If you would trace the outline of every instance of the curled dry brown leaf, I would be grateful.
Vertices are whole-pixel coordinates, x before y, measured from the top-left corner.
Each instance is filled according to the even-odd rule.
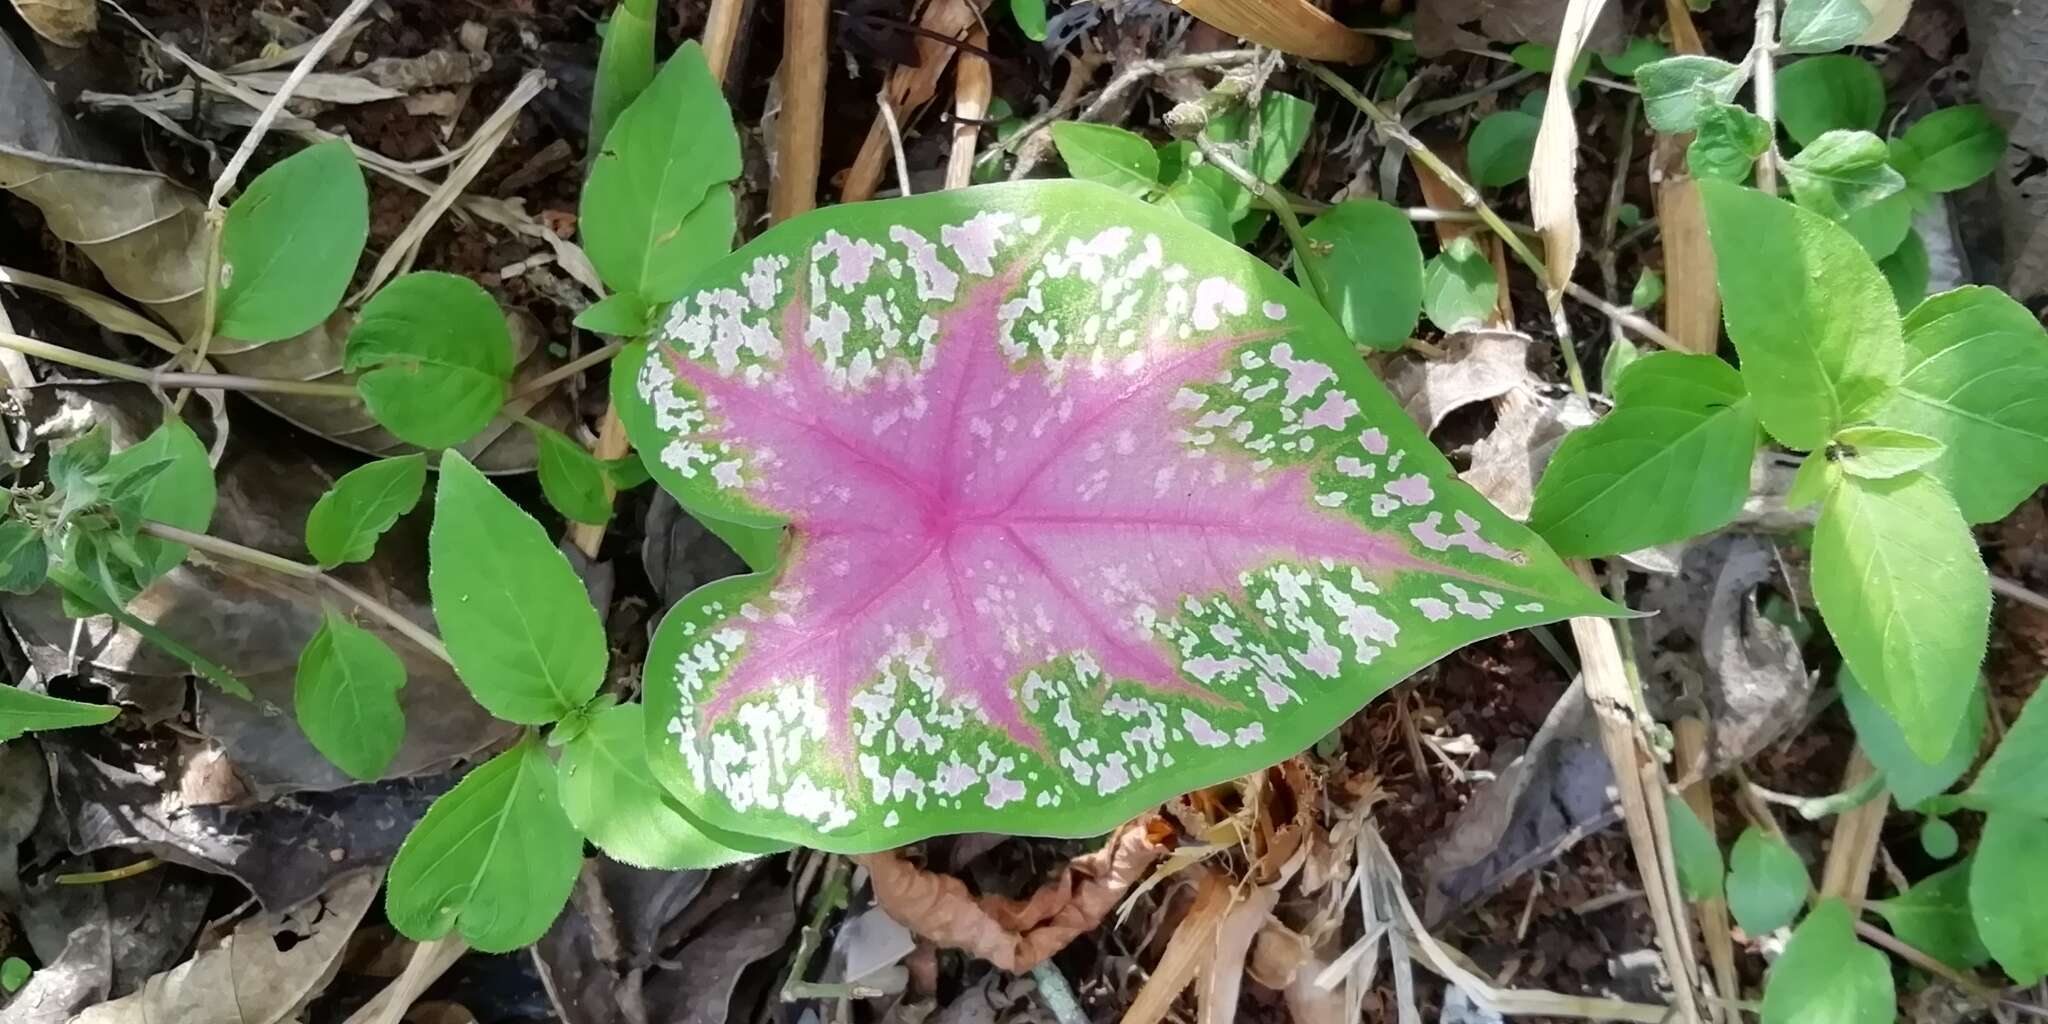
[[[67,48],[82,47],[98,27],[98,0],[12,0],[15,9],[34,32],[48,41]]]
[[[995,895],[973,896],[961,879],[920,869],[894,850],[859,857],[869,871],[878,903],[898,922],[933,943],[966,951],[1010,972],[1025,972],[1065,947],[1075,937],[1094,928],[1167,849],[1156,841],[1153,830],[1157,817],[1149,816],[1124,824],[1099,850],[1072,859],[1028,898],[1020,900]]]

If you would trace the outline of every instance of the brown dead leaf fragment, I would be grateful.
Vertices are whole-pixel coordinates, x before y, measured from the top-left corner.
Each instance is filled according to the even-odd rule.
[[[72,48],[83,46],[98,27],[98,0],[12,0],[14,8],[36,34],[57,45]]]
[[[902,925],[934,943],[966,951],[1012,973],[1027,971],[1060,950],[1077,936],[1094,928],[1166,850],[1151,837],[1149,816],[1121,826],[1100,850],[1070,860],[1055,876],[1024,901],[988,894],[977,899],[960,879],[919,869],[894,850],[860,857],[859,862],[869,870],[877,902]]]
[[[1314,60],[1362,63],[1370,59],[1376,50],[1371,38],[1347,27],[1307,0],[1172,0],[1175,5],[1200,20],[1253,43]]]

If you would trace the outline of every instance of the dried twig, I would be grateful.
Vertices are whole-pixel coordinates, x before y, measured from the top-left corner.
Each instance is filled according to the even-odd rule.
[[[950,190],[971,184],[981,121],[986,117],[992,95],[993,82],[988,61],[978,53],[964,51],[958,59],[954,88],[954,120],[950,156],[943,187]],[[976,48],[986,48],[986,34],[978,29],[968,42]]]
[[[1854,911],[1861,909],[1888,805],[1881,784],[1871,797],[1837,817],[1822,875],[1820,894],[1821,899],[1837,898],[1846,901]],[[1844,772],[1842,789],[1846,793],[1861,792],[1872,779],[1882,779],[1859,745]]]
[[[770,185],[770,217],[776,223],[815,208],[821,153],[827,71],[829,67],[827,28],[830,14],[827,0],[784,0],[783,59],[778,73],[782,106],[776,120],[776,153]]]

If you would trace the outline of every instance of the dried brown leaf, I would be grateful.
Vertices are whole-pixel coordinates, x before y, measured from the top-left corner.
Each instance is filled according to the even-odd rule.
[[[988,0],[935,0],[926,7],[915,46],[918,59],[915,65],[900,65],[891,72],[883,92],[900,126],[907,126],[936,94],[938,82],[958,50],[955,41],[964,39],[980,25],[981,12]],[[852,166],[847,170],[841,193],[841,202],[862,201],[874,197],[891,149],[887,125],[879,111]]]
[[[1578,135],[1571,104],[1568,74],[1551,74],[1541,124],[1531,160],[1530,185],[1533,223],[1544,239],[1547,279],[1544,285],[1553,308],[1559,303],[1579,258],[1581,243],[1576,202],[1576,182]],[[1573,68],[1591,35],[1606,0],[1569,0],[1556,42],[1555,68]]]
[[[70,48],[83,46],[98,27],[98,0],[12,0],[15,9],[36,34],[57,45]]]
[[[1371,38],[1344,25],[1307,0],[1171,0],[1177,6],[1218,29],[1251,42],[1297,56],[1324,61],[1362,63],[1371,58],[1376,49]]]

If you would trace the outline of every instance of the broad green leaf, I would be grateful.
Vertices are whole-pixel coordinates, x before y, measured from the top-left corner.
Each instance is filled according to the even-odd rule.
[[[1928,253],[1923,240],[1917,233],[1908,231],[1894,251],[1879,260],[1878,267],[1892,291],[1895,302],[1902,316],[1917,307],[1925,298],[1930,283],[1931,267]]]
[[[1671,834],[1670,838],[1680,889],[1686,899],[1697,902],[1718,899],[1722,896],[1724,868],[1721,851],[1716,838],[1685,801],[1667,793],[1665,800]]]
[[[2048,684],[2038,687],[1960,800],[1963,805],[1980,810],[2048,818]]]
[[[583,862],[583,841],[560,807],[556,771],[538,738],[529,737],[471,771],[458,785],[435,801],[401,846],[387,877],[386,913],[391,924],[408,938],[426,943],[456,931],[468,944],[483,952],[510,952],[540,939],[565,905]]]
[[[1940,484],[1920,471],[1872,481],[1844,475],[1825,503],[1813,536],[1812,573],[1813,591],[1823,617],[1849,668],[1875,701],[1903,727],[1908,746],[1925,760],[1936,761],[1947,754],[1966,715],[1985,649],[1990,605],[1989,581],[1968,526]]]
[[[367,303],[346,341],[344,369],[360,374],[357,386],[369,411],[378,422],[401,439],[424,448],[452,447],[470,439],[490,423],[502,406],[514,367],[513,343],[503,313],[489,294],[468,278],[442,272],[424,271],[404,275],[387,284]]]
[[[2032,986],[2048,972],[2048,885],[2044,885],[2044,850],[2048,850],[2048,820],[2014,811],[1993,811],[1986,819],[1970,868],[1969,896],[1972,918],[1984,947],[2012,979],[2024,986]]]
[[[116,480],[132,471],[163,463],[129,498],[140,517],[195,532],[207,531],[217,500],[215,481],[206,446],[182,420],[170,420],[139,442],[109,457],[104,474]],[[141,562],[136,582],[145,585],[181,563],[187,552],[185,546],[143,535],[133,541]]]
[[[308,550],[324,569],[345,563],[365,561],[373,556],[377,540],[418,503],[424,489],[427,470],[425,455],[417,453],[369,462],[343,475],[316,503],[307,517],[305,532]]]
[[[1873,131],[1878,127],[1885,103],[1884,85],[1875,66],[1860,57],[1836,54],[1806,58],[1777,69],[1777,115],[1790,137],[1804,147],[1832,130]]]
[[[1051,125],[1051,137],[1072,177],[1104,184],[1133,196],[1143,197],[1157,188],[1160,170],[1158,153],[1153,145],[1140,136],[1118,127],[1099,123],[1063,121]]]
[[[778,568],[694,590],[668,611],[645,660],[651,758],[657,780],[711,825],[836,850],[873,850],[964,829],[1075,836],[1107,828],[1156,800],[1260,767],[1314,742],[1397,679],[1474,637],[1570,614],[1613,614],[1532,535],[1468,490],[1364,366],[1354,344],[1318,302],[1262,261],[1172,214],[1089,182],[1050,178],[821,209],[772,228],[698,280],[615,395],[630,436],[656,480],[688,508],[747,525],[787,527]]]
[[[1657,131],[1669,133],[1689,132],[1696,127],[1703,107],[1714,102],[1725,103],[1732,101],[1747,79],[1747,74],[1742,68],[1716,58],[1696,55],[1680,55],[1650,62],[1638,68],[1634,76],[1643,99],[1645,117]]]
[[[1802,509],[1821,501],[1837,485],[1842,474],[1838,466],[1822,452],[1815,452],[1802,461],[1786,494],[1785,501],[1788,509]]]
[[[11,994],[18,991],[25,986],[35,972],[28,962],[18,957],[7,957],[4,961],[0,961],[0,994]]]
[[[1946,790],[1973,764],[1981,744],[1987,709],[1981,685],[1972,688],[1968,709],[1942,756],[1932,761],[1924,759],[1907,745],[1902,728],[1856,681],[1853,672],[1845,669],[1837,675],[1839,687],[1859,744],[1880,772],[1900,807],[1910,808]]]
[[[1958,970],[1971,971],[1992,960],[1978,933],[1971,909],[1973,862],[1979,858],[1972,857],[1919,880],[1904,892],[1887,899],[1870,901],[1867,906],[1882,916],[1893,933],[1909,945]],[[2034,878],[2029,877],[2019,884],[2036,885]]]
[[[1635,361],[1613,389],[1616,409],[1593,426],[1569,432],[1553,455],[1536,489],[1529,524],[1561,554],[1583,556],[1614,554],[1708,533],[1734,520],[1749,492],[1749,473],[1759,438],[1754,408],[1744,392],[1742,376],[1717,357],[1660,352]]]
[[[1285,92],[1269,91],[1262,96],[1259,105],[1259,135],[1252,148],[1248,169],[1263,182],[1277,183],[1297,158],[1307,139],[1314,111],[1313,104]]]
[[[1630,305],[1639,310],[1648,310],[1654,308],[1664,296],[1664,286],[1662,277],[1653,270],[1644,268],[1640,273],[1630,295]]]
[[[1297,278],[1303,271],[1313,274],[1328,309],[1353,342],[1381,349],[1399,348],[1409,337],[1419,320],[1423,295],[1423,262],[1416,231],[1401,211],[1379,200],[1349,200],[1336,204],[1302,229],[1310,244],[1310,252],[1298,254]]]
[[[650,303],[666,302],[682,292],[691,277],[730,250],[735,229],[732,193],[726,184],[741,174],[739,142],[724,95],[695,42],[686,42],[671,56],[644,91],[622,112],[597,154],[581,197],[579,222],[586,251],[607,286],[617,293],[634,293]]]
[[[1009,6],[1013,19],[1026,37],[1034,41],[1043,42],[1046,37],[1048,21],[1045,0],[1009,0]]]
[[[551,723],[589,700],[602,682],[609,653],[603,627],[580,579],[543,529],[457,452],[444,454],[429,541],[429,584],[435,618],[460,676],[482,706],[500,719],[525,724]]]
[[[1940,456],[1945,446],[1941,441],[1925,435],[1889,427],[1859,426],[1839,430],[1830,443],[1830,454],[1846,473],[1867,479],[1887,479],[1922,468]]]
[[[1854,914],[1841,900],[1831,899],[1822,902],[1795,930],[1782,955],[1768,972],[1761,1014],[1762,1024],[1891,1024],[1895,1020],[1896,998],[1889,962],[1883,953],[1859,943],[1854,932]]]
[[[601,146],[620,115],[648,86],[654,78],[657,0],[621,0],[613,9],[604,27],[592,90],[590,137],[592,150]]]
[[[21,689],[17,686],[0,685],[0,743],[17,738],[31,731],[43,731],[101,724],[113,720],[119,713],[119,707],[78,702],[51,697]]]
[[[1644,65],[1669,56],[1669,50],[1655,39],[1641,36],[1635,36],[1630,38],[1621,52],[1617,54],[1599,53],[1599,60],[1612,74],[1631,78]]]
[[[1485,322],[1496,313],[1498,300],[1498,280],[1492,263],[1469,235],[1458,235],[1436,256],[1427,261],[1424,268],[1422,302],[1430,321],[1447,333],[1465,329]]]
[[[1727,890],[1728,906],[1736,921],[1749,936],[1759,938],[1794,921],[1805,904],[1810,885],[1809,873],[1798,854],[1780,840],[1752,824],[1740,835],[1731,852]]]
[[[649,768],[644,706],[636,703],[613,706],[597,714],[582,732],[565,745],[559,767],[562,806],[572,824],[614,860],[645,869],[662,870],[707,869],[790,848],[788,844],[711,829],[688,814],[657,784]]]
[[[1927,469],[1952,493],[1968,522],[1981,523],[2002,519],[2048,478],[2048,334],[2028,309],[1995,288],[1965,287],[1930,297],[1904,318],[1905,368],[1897,389],[1873,416],[1873,422],[1935,437],[1947,447]]]
[[[1190,222],[1206,229],[1219,237],[1227,239],[1232,237],[1232,220],[1223,202],[1209,187],[1194,179],[1190,178],[1169,186],[1156,202],[1159,206],[1174,211]]]
[[[383,640],[329,609],[320,628],[302,651],[295,678],[294,701],[295,718],[315,748],[342,771],[363,782],[381,778],[400,747],[407,725],[397,695],[407,679],[403,663]]]
[[[1693,176],[1740,183],[1746,180],[1755,161],[1771,144],[1771,129],[1769,123],[1740,106],[1728,103],[1715,103],[1702,106],[1698,119],[1695,138],[1687,147],[1687,167]]]
[[[1834,431],[1856,420],[1898,381],[1903,359],[1898,320],[1886,283],[1855,240],[1829,219],[1755,190],[1715,181],[1698,182],[1705,204],[1728,332],[1740,355],[1744,379],[1762,424],[1785,446],[1806,452],[1821,448]]]
[[[1960,837],[1955,828],[1944,819],[1930,815],[1924,818],[1921,825],[1919,836],[1923,851],[1929,856],[1943,861],[1956,855],[1960,846]]]
[[[29,594],[41,588],[48,576],[49,552],[41,532],[19,519],[0,520],[0,590],[17,594]]]
[[[339,140],[312,145],[266,169],[228,208],[221,244],[221,277],[216,316],[216,334],[252,344],[297,336],[324,321],[337,307],[353,275],[368,234],[368,190],[349,144]]]
[[[1883,260],[1896,251],[1911,232],[1916,205],[1927,195],[1909,187],[1855,210],[1839,223],[1862,245],[1867,255],[1874,260]]]
[[[1870,26],[1873,16],[1861,0],[1786,0],[1779,25],[1778,37],[1780,48],[1788,53],[1817,53],[1835,50],[1856,42]]]
[[[637,338],[648,332],[652,310],[648,303],[634,292],[610,295],[586,308],[574,318],[574,326],[597,333],[624,338]]]
[[[1482,187],[1497,188],[1519,181],[1528,174],[1540,121],[1536,116],[1517,110],[1504,110],[1488,115],[1475,127],[1467,144],[1467,159],[1474,182]]]
[[[1783,165],[1784,177],[1798,204],[1838,221],[1857,211],[1905,189],[1905,179],[1888,164],[1889,152],[1883,140],[1870,132],[1837,130],[1825,133]]]
[[[580,444],[557,431],[536,424],[533,431],[538,445],[537,462],[539,479],[548,502],[561,514],[572,521],[600,525],[609,521],[613,508],[603,465]]]
[[[2008,135],[1982,105],[1971,104],[1941,109],[1914,122],[1899,140],[1893,155],[1899,169],[1914,187],[1931,192],[1948,192],[1966,187],[1989,175],[2005,152]]]

